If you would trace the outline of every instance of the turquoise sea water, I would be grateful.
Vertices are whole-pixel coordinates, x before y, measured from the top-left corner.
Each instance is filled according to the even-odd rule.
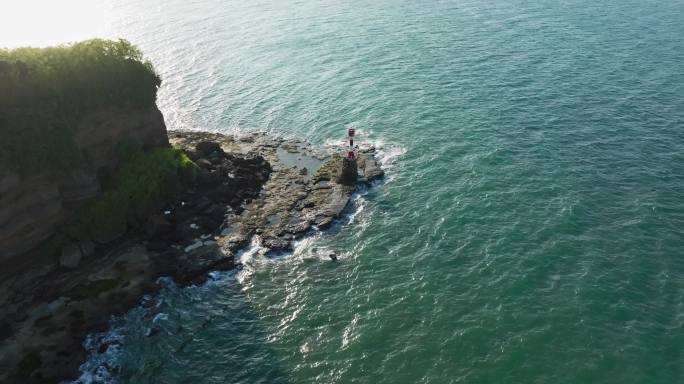
[[[170,128],[228,132],[262,130],[323,145],[344,140],[344,128],[353,124],[361,129],[360,142],[379,146],[389,176],[383,184],[356,196],[345,218],[331,230],[302,242],[293,256],[274,260],[246,253],[244,272],[217,274],[205,286],[180,289],[162,280],[163,292],[112,323],[111,331],[87,340],[94,352],[84,366],[83,381],[137,383],[684,383],[684,1],[583,0],[405,1],[321,1],[273,2],[147,0],[105,3],[105,37],[124,37],[139,45],[165,79],[158,101]],[[122,346],[99,355],[96,345],[104,339],[120,339]],[[157,337],[144,336],[152,324],[162,329]],[[341,255],[337,264],[325,258],[330,249]]]

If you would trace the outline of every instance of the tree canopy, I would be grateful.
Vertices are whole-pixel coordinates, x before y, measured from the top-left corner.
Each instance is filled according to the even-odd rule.
[[[116,106],[131,108],[146,108],[154,105],[157,91],[161,81],[150,62],[145,60],[140,50],[125,39],[116,41],[95,39],[67,45],[43,48],[0,49],[0,165],[22,171],[46,167],[56,170],[66,169],[79,164],[84,157],[73,140],[76,123],[84,114],[99,107]]]
[[[18,108],[49,107],[73,113],[104,105],[146,106],[154,103],[157,89],[161,81],[149,61],[145,61],[140,50],[125,39],[116,41],[96,39],[73,44],[43,48],[19,48],[11,50],[0,50],[0,111],[8,112]]]

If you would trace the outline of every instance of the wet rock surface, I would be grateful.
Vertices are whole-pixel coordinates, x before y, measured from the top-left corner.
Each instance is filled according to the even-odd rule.
[[[85,360],[84,339],[90,333],[105,330],[112,315],[120,315],[137,304],[143,295],[153,293],[158,289],[157,278],[167,275],[180,285],[203,282],[211,271],[236,268],[234,256],[255,238],[268,253],[291,251],[293,242],[313,230],[327,228],[341,215],[356,187],[356,183],[338,184],[343,160],[333,149],[326,151],[301,142],[291,142],[261,134],[230,136],[201,132],[172,132],[168,134],[170,142],[183,150],[199,167],[196,183],[179,194],[176,199],[151,216],[136,230],[107,244],[69,243],[55,261],[36,254],[31,264],[7,269],[0,275],[0,383],[19,383],[59,382],[77,377],[78,366]],[[361,152],[358,160],[358,181],[368,183],[384,176],[371,149]]]

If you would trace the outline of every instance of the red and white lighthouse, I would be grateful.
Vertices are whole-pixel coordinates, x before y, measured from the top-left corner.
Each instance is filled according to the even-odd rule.
[[[349,128],[348,131],[349,142],[349,146],[347,156],[348,159],[355,159],[356,155],[354,147],[354,141],[355,129],[353,128]]]
[[[354,145],[355,128],[348,128],[348,143],[349,145],[346,156],[342,157],[341,170],[337,182],[344,185],[351,186],[356,185],[358,179],[357,154]]]

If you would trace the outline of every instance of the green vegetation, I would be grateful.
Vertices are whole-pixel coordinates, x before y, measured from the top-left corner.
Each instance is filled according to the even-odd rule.
[[[76,144],[73,133],[68,124],[58,119],[52,120],[38,116],[4,119],[0,118],[0,167],[26,173],[36,170],[57,171],[71,169],[80,165],[87,158],[87,154],[83,153]]]
[[[140,50],[125,40],[114,41],[95,39],[68,45],[44,48],[20,48],[12,50],[0,50],[0,111],[6,112],[19,108],[41,108],[56,109],[65,114],[76,114],[101,106],[115,105],[141,107],[152,105],[155,100],[157,87],[162,82],[149,61],[144,61]]]
[[[77,125],[84,115],[100,108],[120,107],[127,109],[143,109],[153,107],[161,81],[149,61],[144,60],[141,51],[126,40],[113,41],[96,39],[68,45],[44,48],[21,48],[10,50],[0,50],[0,168],[29,173],[39,170],[57,173],[80,167],[87,163],[89,155],[77,146],[75,137]],[[52,243],[59,244],[65,236],[109,240],[123,233],[128,227],[141,225],[153,210],[176,193],[181,184],[194,177],[198,167],[176,148],[160,148],[145,152],[137,145],[120,145],[117,149],[118,167],[105,183],[103,194],[82,208],[71,225],[66,227],[66,233],[56,236]]]
[[[146,108],[154,105],[157,89],[161,81],[149,61],[144,61],[141,51],[126,40],[113,41],[96,39],[68,45],[44,48],[22,48],[0,51],[0,163],[2,167],[25,172],[36,169],[65,170],[80,164],[87,156],[79,150],[74,139],[75,125],[84,114],[100,107],[116,106],[130,108]]]
[[[111,181],[112,187],[100,197],[83,208],[80,213],[80,225],[88,236],[97,240],[111,238],[115,235],[123,233],[128,226],[138,226],[144,223],[149,214],[153,212],[163,201],[170,198],[175,194],[182,183],[188,183],[193,180],[198,169],[196,165],[177,148],[161,148],[146,152],[138,147],[130,146],[121,146],[119,153],[122,158],[119,166]]]

